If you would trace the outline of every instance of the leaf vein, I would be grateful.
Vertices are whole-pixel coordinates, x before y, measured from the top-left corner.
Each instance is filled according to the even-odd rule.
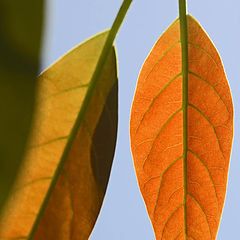
[[[201,204],[200,203],[192,194],[188,192],[188,194],[187,192],[188,196],[190,196],[193,200],[199,207],[203,213],[205,217],[206,222],[208,226],[209,232],[212,240],[212,233],[210,227],[209,221],[208,220],[208,216],[205,211]]]
[[[218,96],[225,106],[227,110],[228,114],[229,112],[229,110],[225,102],[222,97],[218,92],[214,86],[205,79],[197,74],[197,73],[190,71],[189,70],[189,74],[190,74],[196,77],[197,79],[201,80],[209,85],[214,91]]]
[[[153,212],[153,216],[157,215],[156,214],[157,207],[160,195],[162,184],[164,175],[165,175],[176,162],[183,158],[183,156],[181,156],[176,159],[170,164],[169,165],[160,175],[160,180],[159,187],[156,200],[156,204],[155,204]]]
[[[147,161],[147,158],[148,160],[151,153],[152,153],[153,147],[154,146],[156,141],[160,135],[161,133],[164,129],[174,118],[181,110],[182,112],[182,108],[179,109],[173,113],[163,125],[160,129],[156,136],[155,137],[153,141],[153,143],[148,154],[145,159],[143,165],[143,170],[145,167],[145,165]]]
[[[146,111],[143,115],[139,122],[139,123],[136,129],[136,135],[137,133],[138,132],[142,122],[143,122],[147,114],[148,113],[149,113],[156,101],[161,95],[174,81],[175,80],[183,74],[181,73],[180,73],[176,75],[166,83],[156,96],[152,99],[149,106]]]
[[[33,145],[28,148],[30,149],[38,148],[49,145],[58,141],[65,140],[70,136],[63,136],[61,137],[60,137],[47,141],[40,144]]]
[[[147,75],[143,80],[144,83],[148,78],[152,72],[155,68],[168,53],[177,46],[180,42],[181,41],[176,41],[178,42],[173,43],[162,55],[159,59],[154,65],[151,69],[149,73]]]
[[[210,171],[209,170],[207,165],[203,159],[201,159],[199,155],[190,149],[188,149],[188,153],[189,151],[195,158],[199,160],[207,171],[208,174],[211,182],[213,186],[215,195],[216,196],[218,211],[219,209],[219,199],[218,199],[216,187]]]
[[[220,140],[219,139],[214,125],[209,119],[198,107],[194,105],[189,103],[188,105],[197,112],[205,119],[206,119],[209,124],[212,128],[216,137],[217,142],[219,147],[219,149],[222,155],[224,160],[226,161],[225,158],[220,142]]]
[[[166,227],[168,223],[173,217],[182,206],[183,208],[183,204],[180,204],[170,215],[165,222],[164,225],[162,232],[162,235],[161,240],[163,240],[164,232],[165,234]]]

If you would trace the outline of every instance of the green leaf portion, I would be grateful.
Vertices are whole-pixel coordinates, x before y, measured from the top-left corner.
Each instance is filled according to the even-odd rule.
[[[0,142],[0,209],[1,209],[8,195],[22,161],[25,148],[31,126],[34,109],[35,98],[37,83],[35,80],[39,70],[40,60],[40,48],[42,29],[43,7],[43,0],[25,0],[17,1],[1,0],[0,5],[0,86],[0,131],[1,133]]]
[[[75,48],[43,73],[39,78],[39,88],[36,117],[30,145],[14,191],[0,222],[0,238],[10,238],[25,237],[25,239],[88,239],[99,213],[107,186],[115,149],[117,131],[118,95],[118,88],[115,49],[110,45],[101,72],[93,77],[99,64],[109,32],[104,32]]]

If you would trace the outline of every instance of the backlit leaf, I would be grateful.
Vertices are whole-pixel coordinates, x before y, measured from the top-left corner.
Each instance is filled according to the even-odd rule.
[[[37,111],[34,124],[34,129],[25,160],[11,196],[0,222],[0,239],[55,239],[59,240],[76,239],[88,239],[99,213],[106,190],[115,149],[117,125],[118,90],[115,49],[112,47],[98,79],[92,77],[98,62],[109,32],[104,32],[75,48],[38,77],[39,89],[37,103]]]
[[[196,20],[188,16],[188,75],[187,89],[183,82],[182,46],[180,39],[180,27],[179,20],[175,21],[157,42],[143,66],[139,78],[131,113],[131,146],[138,180],[155,233],[156,239],[175,240],[185,239],[210,240],[216,239],[225,197],[233,132],[233,109],[231,96],[228,84],[220,58],[214,46],[207,35]]]

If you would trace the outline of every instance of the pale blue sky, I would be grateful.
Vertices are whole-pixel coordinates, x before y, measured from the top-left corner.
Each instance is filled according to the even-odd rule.
[[[178,0],[134,0],[134,1],[116,40],[119,67],[120,95],[120,116],[118,140],[116,153],[110,181],[102,210],[90,240],[154,240],[154,235],[137,184],[130,151],[129,138],[129,117],[131,104],[138,73],[145,58],[155,42],[166,28],[178,15]],[[240,240],[239,230],[240,226],[240,135],[240,66],[240,44],[240,0],[189,0],[189,13],[196,17],[204,27],[214,42],[222,57],[232,91],[235,107],[235,137],[232,155],[227,197],[221,225],[217,240]],[[122,0],[46,0],[48,5],[47,16],[47,25],[43,58],[43,69],[49,65],[72,47],[100,31],[110,27],[121,4]]]

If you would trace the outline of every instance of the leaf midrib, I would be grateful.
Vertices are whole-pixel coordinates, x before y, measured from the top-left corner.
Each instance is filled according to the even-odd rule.
[[[184,236],[185,240],[187,239],[187,163],[188,141],[188,70],[188,32],[187,25],[186,4],[186,0],[179,0],[179,7],[180,29],[180,35],[182,54],[182,98],[183,120],[183,174],[184,178],[183,182],[184,192],[183,200],[184,212]]]
[[[42,216],[47,206],[47,204],[50,198],[51,193],[57,182],[59,176],[69,153],[71,146],[73,142],[86,113],[91,99],[98,82],[99,77],[101,73],[108,56],[113,46],[113,43],[119,29],[132,2],[132,0],[124,0],[119,11],[110,31],[109,32],[98,61],[94,72],[91,78],[89,86],[80,111],[75,122],[70,134],[67,144],[65,148],[62,156],[58,165],[52,181],[48,191],[44,200],[41,206],[38,214],[28,237],[28,240],[33,240]]]

